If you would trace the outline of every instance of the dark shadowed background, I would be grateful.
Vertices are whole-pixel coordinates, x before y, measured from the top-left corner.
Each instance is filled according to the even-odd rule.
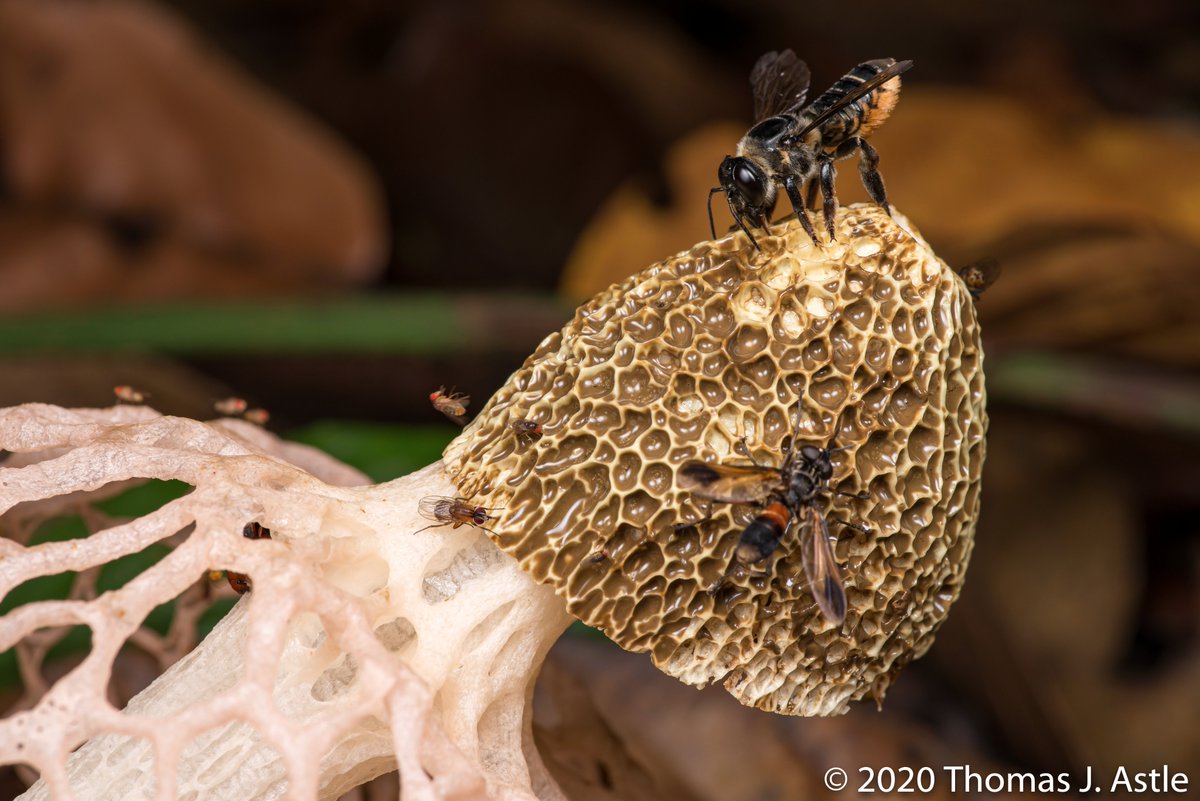
[[[172,3],[0,0],[0,404],[110,405],[113,385],[135,385],[161,412],[211,417],[213,400],[235,394],[270,412],[269,428],[321,446],[383,480],[434,460],[455,432],[427,403],[440,384],[470,393],[477,409],[580,299],[707,236],[704,204],[718,164],[750,122],[749,68],[763,51],[791,47],[812,67],[814,95],[864,59],[913,58],[895,114],[873,137],[891,198],[951,266],[995,256],[1004,274],[981,300],[992,421],[983,508],[970,582],[929,656],[907,669],[881,713],[864,705],[840,720],[784,720],[741,708],[718,689],[696,694],[594,637],[567,638],[554,652],[543,689],[580,718],[540,734],[567,788],[580,798],[789,799],[835,797],[820,785],[825,768],[879,765],[1081,774],[1171,767],[1200,785],[1200,198],[1200,29],[1194,2],[841,3],[737,2],[180,0]],[[588,761],[593,748],[621,751],[642,767],[628,785]],[[23,693],[13,653],[0,655],[0,697],[6,705]],[[848,162],[838,184],[843,203],[866,198]],[[644,697],[669,699],[671,714],[639,712]],[[47,660],[47,674],[73,658],[68,642]]]

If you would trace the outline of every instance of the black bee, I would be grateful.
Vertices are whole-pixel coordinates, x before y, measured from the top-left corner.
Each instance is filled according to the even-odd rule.
[[[734,220],[758,250],[761,250],[746,221],[768,232],[780,185],[788,196],[798,220],[815,243],[819,242],[806,209],[815,203],[818,185],[822,194],[825,225],[832,242],[837,202],[834,192],[835,161],[850,157],[857,150],[861,152],[860,174],[871,199],[891,214],[878,166],[878,154],[866,138],[889,117],[899,98],[900,76],[913,62],[882,58],[858,65],[808,106],[804,106],[810,79],[810,69],[790,50],[767,53],[759,59],[751,73],[756,122],[738,144],[736,155],[725,157],[718,170],[719,186],[710,190],[708,210],[712,235],[716,237],[711,208],[712,194],[723,192]],[[807,185],[807,204],[802,191]]]
[[[831,547],[828,525],[818,505],[819,496],[830,493],[827,483],[833,472],[830,456],[833,449],[804,446],[786,449],[782,467],[715,465],[700,461],[686,461],[679,470],[679,487],[709,499],[725,503],[761,505],[760,511],[742,532],[735,554],[737,563],[748,565],[763,562],[776,550],[794,520],[799,520],[799,541],[809,587],[824,616],[835,625],[840,625],[846,614],[846,599],[842,577]]]
[[[957,270],[957,274],[963,279],[973,299],[978,300],[986,289],[992,285],[1000,275],[1001,269],[1000,261],[993,257],[987,257],[971,263]]]

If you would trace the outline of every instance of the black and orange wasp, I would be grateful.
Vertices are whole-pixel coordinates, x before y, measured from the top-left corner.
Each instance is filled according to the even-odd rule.
[[[679,487],[707,499],[725,503],[759,505],[759,511],[742,532],[735,551],[736,564],[752,565],[764,562],[775,552],[794,523],[798,523],[799,543],[809,588],[823,615],[835,625],[841,625],[846,613],[846,598],[841,571],[833,553],[828,524],[819,502],[821,497],[830,493],[828,482],[833,473],[831,455],[837,448],[806,445],[799,447],[790,444],[785,450],[782,467],[754,464],[750,465],[723,465],[694,460],[682,463],[678,476]]]

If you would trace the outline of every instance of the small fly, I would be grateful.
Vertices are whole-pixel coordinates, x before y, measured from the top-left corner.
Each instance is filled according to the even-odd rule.
[[[252,589],[252,579],[246,574],[233,571],[226,571],[226,578],[231,587],[240,595],[247,593]],[[243,529],[243,537],[253,540],[271,539],[271,531],[257,522],[246,523]]]
[[[543,433],[542,425],[534,421],[527,419],[519,419],[510,423],[509,426],[515,433],[517,439],[520,444],[527,447],[540,439]]]
[[[978,300],[982,295],[999,277],[1001,270],[1001,266],[999,260],[993,257],[987,257],[971,263],[957,270],[957,274],[961,277],[973,299]]]
[[[149,396],[149,394],[138,390],[130,385],[118,385],[113,388],[114,394],[118,400],[131,404],[144,404]]]
[[[452,390],[447,392],[443,386],[430,394],[429,398],[434,408],[453,421],[461,425],[466,425],[466,409],[470,402],[470,397],[462,393],[457,393]]]
[[[214,409],[218,414],[226,416],[239,416],[247,411],[248,405],[245,399],[234,397],[231,397],[219,400],[214,403]]]
[[[498,518],[486,507],[469,505],[464,498],[441,496],[426,496],[418,502],[418,511],[421,516],[435,522],[414,532],[419,533],[427,529],[449,525],[456,528],[466,525],[481,528],[489,533],[496,534],[484,525]]]

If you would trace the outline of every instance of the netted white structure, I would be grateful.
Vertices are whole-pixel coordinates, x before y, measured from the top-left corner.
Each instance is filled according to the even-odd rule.
[[[539,586],[471,526],[412,533],[428,522],[415,515],[420,496],[452,493],[438,464],[386,485],[368,486],[360,474],[311,449],[286,443],[247,423],[227,420],[208,423],[162,416],[148,408],[74,409],[31,404],[0,411],[0,447],[12,452],[0,470],[0,598],[35,577],[77,571],[70,599],[21,605],[0,619],[0,652],[16,648],[28,686],[26,695],[0,724],[0,763],[31,765],[42,777],[24,799],[331,798],[397,766],[405,799],[561,797],[533,749],[528,710],[534,676],[547,650],[570,620],[550,589]],[[117,655],[128,641],[168,662],[188,650],[213,568],[249,573],[254,588],[202,643],[120,711],[107,701]],[[114,523],[91,511],[84,515],[97,530],[87,538],[28,545],[38,522],[111,494],[135,479],[175,479],[193,486],[191,492],[138,519]],[[85,659],[51,686],[39,675],[48,642],[76,624],[90,628],[93,646]],[[121,587],[97,596],[91,589],[99,566],[157,543],[174,544],[168,555]],[[142,626],[152,609],[177,599],[176,620],[165,638]],[[246,540],[241,530],[251,520],[270,528],[271,540]]]

